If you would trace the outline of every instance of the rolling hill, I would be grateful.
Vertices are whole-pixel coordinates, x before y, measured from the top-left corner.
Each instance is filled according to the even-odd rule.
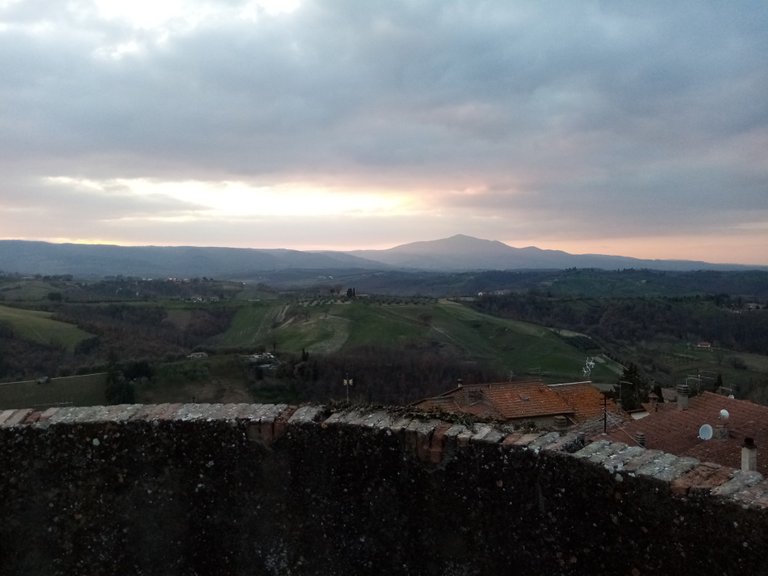
[[[463,358],[490,367],[500,374],[519,373],[538,373],[558,379],[580,379],[586,352],[576,344],[580,335],[563,335],[542,326],[485,315],[453,301],[424,299],[395,299],[372,301],[352,301],[315,299],[289,303],[282,301],[264,301],[241,307],[227,332],[211,340],[211,345],[238,348],[251,346],[297,353],[305,350],[313,355],[349,351],[366,346],[401,349],[420,349],[453,358]],[[620,372],[619,366],[602,356],[592,377],[605,381],[613,381]]]
[[[286,249],[248,249],[205,247],[170,247],[148,246],[130,247],[110,245],[57,244],[42,242],[18,241],[0,241],[0,271],[24,274],[63,275],[68,274],[80,277],[131,276],[156,278],[173,277],[189,278],[206,276],[220,278],[240,278],[255,271],[289,269],[369,268],[381,268],[380,264],[340,252],[313,253]]]
[[[72,352],[77,345],[84,340],[93,336],[72,324],[52,319],[53,314],[49,312],[8,307],[0,305],[0,325],[8,327],[17,338],[44,345],[54,345],[62,347]]]
[[[626,257],[588,254],[577,255],[555,250],[543,250],[535,247],[515,248],[498,241],[484,240],[462,235],[456,235],[445,239],[404,244],[387,250],[327,251],[303,251],[284,249],[251,249],[184,246],[180,247],[59,244],[32,241],[0,240],[0,271],[7,273],[51,275],[70,274],[79,277],[129,276],[144,277],[210,277],[234,279],[249,279],[259,272],[286,270],[384,270],[463,271],[492,270],[554,270],[572,268],[618,269],[637,268],[664,270],[742,270],[768,267],[759,267],[676,260],[645,260]]]

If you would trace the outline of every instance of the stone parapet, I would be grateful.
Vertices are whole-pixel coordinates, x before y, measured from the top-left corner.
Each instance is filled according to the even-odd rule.
[[[588,574],[768,574],[768,561],[763,553],[768,537],[768,483],[760,475],[608,440],[586,442],[582,435],[564,432],[521,432],[488,422],[450,421],[400,409],[271,404],[163,404],[0,411],[0,518],[0,563],[12,574],[331,574],[474,574]]]
[[[572,453],[573,458],[601,465],[609,471],[618,474],[645,476],[668,483],[674,494],[680,495],[709,493],[713,496],[731,498],[745,505],[765,508],[768,486],[758,472],[745,473],[710,463],[702,463],[693,458],[677,456],[609,440],[596,440],[580,447],[579,435],[559,432],[522,433],[505,431],[505,427],[485,423],[467,424],[451,424],[417,413],[404,416],[390,409],[332,409],[318,405],[289,406],[284,404],[183,404],[129,405],[49,408],[43,411],[28,409],[3,410],[0,414],[0,429],[40,428],[81,424],[108,424],[188,422],[224,422],[247,425],[247,439],[269,446],[294,426],[334,426],[367,429],[401,437],[407,450],[418,459],[429,464],[439,464],[456,454],[456,450],[477,443],[502,445],[505,449]]]

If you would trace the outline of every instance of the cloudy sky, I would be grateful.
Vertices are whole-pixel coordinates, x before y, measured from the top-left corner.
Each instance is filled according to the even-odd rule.
[[[135,244],[353,249],[382,248],[461,233],[523,246],[648,257],[768,264],[768,2],[685,1],[273,0],[0,0],[0,238]]]

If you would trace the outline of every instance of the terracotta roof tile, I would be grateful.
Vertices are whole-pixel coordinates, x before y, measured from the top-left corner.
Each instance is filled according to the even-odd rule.
[[[564,414],[571,414],[575,411],[557,394],[541,382],[512,382],[488,385],[483,391],[484,395],[504,419],[535,417]]]
[[[705,392],[689,399],[689,407],[685,410],[674,409],[670,406],[639,420],[627,422],[609,433],[609,437],[613,440],[630,443],[636,442],[637,432],[645,434],[645,446],[650,449],[656,449],[682,456],[689,456],[737,469],[741,467],[741,448],[745,437],[753,438],[758,449],[757,470],[768,477],[768,407],[747,401],[734,399],[709,392]],[[711,440],[699,439],[699,429],[704,424],[710,424],[714,428],[725,425],[726,429],[725,437],[718,438],[717,430]],[[721,420],[719,412],[724,409],[730,414],[726,422]]]
[[[549,388],[556,392],[575,412],[575,419],[579,422],[591,420],[602,415],[605,408],[612,413],[617,413],[620,411],[612,399],[606,401],[603,393],[588,382],[577,382],[574,383],[549,385]]]
[[[491,417],[503,420],[522,420],[530,418],[564,415],[578,422],[589,420],[602,415],[604,404],[603,394],[586,382],[552,385],[547,385],[538,380],[515,380],[508,382],[466,385],[449,391],[438,397],[427,399],[417,404],[420,409],[466,413],[484,417]],[[608,410],[614,413],[618,411],[613,401],[608,401]]]

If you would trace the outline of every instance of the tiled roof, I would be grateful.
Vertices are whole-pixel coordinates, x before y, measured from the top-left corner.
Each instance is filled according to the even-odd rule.
[[[549,388],[556,392],[575,412],[575,419],[579,422],[590,420],[602,416],[604,409],[611,413],[617,413],[620,411],[612,399],[606,399],[603,393],[588,382],[575,382],[577,383],[558,384],[550,385]]]
[[[504,420],[521,420],[532,418],[564,415],[573,421],[582,422],[602,415],[604,405],[603,394],[586,382],[552,385],[547,385],[538,380],[517,380],[508,382],[466,385],[449,391],[438,397],[427,399],[417,404],[420,409],[465,413]],[[608,405],[609,411],[616,412],[618,408],[609,400]]]
[[[488,386],[483,392],[487,399],[505,419],[510,419],[559,415],[570,415],[575,411],[558,395],[541,382],[511,382]]]
[[[668,406],[657,412],[651,412],[647,417],[626,423],[608,434],[611,439],[631,444],[636,443],[637,432],[645,434],[645,446],[650,449],[656,449],[682,456],[688,456],[734,468],[741,468],[741,448],[745,437],[753,438],[758,449],[757,470],[768,477],[768,407],[747,401],[734,399],[709,392],[690,398],[688,409],[680,410]],[[709,424],[714,428],[724,424],[727,429],[726,437],[721,439],[716,436],[709,440],[699,439],[699,429],[704,424]],[[729,414],[727,421],[720,418],[720,413],[724,408]]]

